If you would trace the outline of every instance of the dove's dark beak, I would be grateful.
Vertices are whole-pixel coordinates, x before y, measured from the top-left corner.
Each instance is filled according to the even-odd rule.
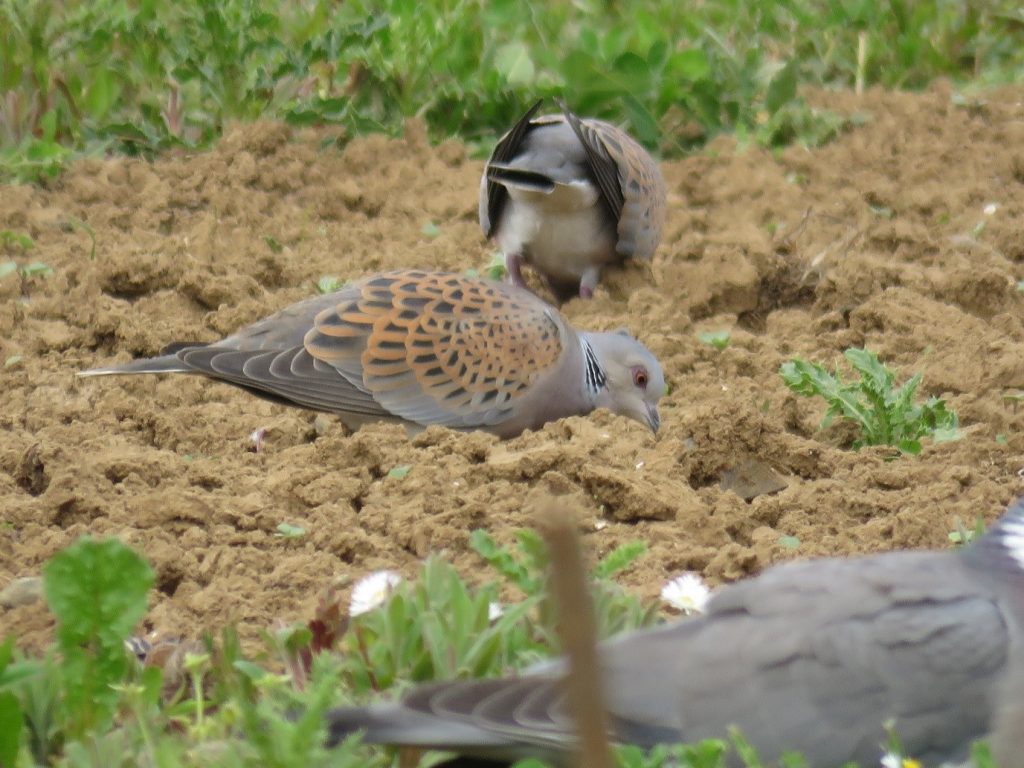
[[[660,427],[661,420],[656,405],[652,404],[646,404],[647,416],[647,422],[653,433],[657,433]]]

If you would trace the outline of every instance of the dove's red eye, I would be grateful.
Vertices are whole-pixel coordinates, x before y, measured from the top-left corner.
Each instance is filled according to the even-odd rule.
[[[633,381],[636,386],[642,389],[646,388],[648,383],[649,377],[647,370],[641,366],[637,366],[632,369]]]

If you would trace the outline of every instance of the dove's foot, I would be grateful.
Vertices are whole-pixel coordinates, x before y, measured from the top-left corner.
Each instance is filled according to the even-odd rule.
[[[581,279],[579,287],[579,296],[583,299],[591,299],[593,295],[599,280],[600,274],[599,270],[595,268],[590,268],[585,271]]]
[[[515,253],[506,254],[506,268],[509,280],[512,284],[518,287],[527,287],[522,274],[523,258],[521,254]]]

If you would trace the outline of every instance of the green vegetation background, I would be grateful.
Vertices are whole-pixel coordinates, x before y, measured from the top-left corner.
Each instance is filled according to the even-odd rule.
[[[368,131],[398,132],[408,117],[421,116],[435,138],[455,136],[485,147],[539,96],[564,95],[577,112],[622,122],[649,147],[675,155],[725,129],[770,145],[827,140],[841,125],[834,117],[808,109],[797,95],[797,85],[921,87],[938,76],[992,82],[1015,80],[1024,65],[1024,10],[1015,2],[840,0],[712,0],[696,3],[673,0],[347,0],[188,0],[179,3],[160,0],[0,0],[0,178],[30,180],[56,173],[71,154],[108,151],[147,154],[172,146],[202,147],[218,137],[227,121],[272,117],[298,125],[338,125],[341,140]]]

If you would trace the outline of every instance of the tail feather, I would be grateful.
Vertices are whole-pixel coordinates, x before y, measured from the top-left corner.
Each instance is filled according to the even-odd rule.
[[[190,341],[179,341],[169,343],[160,350],[160,356],[167,356],[174,355],[183,350],[200,348],[210,346],[206,343]]]
[[[188,367],[175,354],[165,354],[157,357],[137,360],[121,365],[97,368],[78,372],[77,377],[88,377],[110,375],[172,373],[194,372],[192,368]]]
[[[507,186],[548,194],[554,191],[556,184],[551,177],[542,173],[521,168],[492,162],[487,168],[487,176],[488,180]]]
[[[470,723],[441,718],[408,709],[399,704],[378,704],[365,707],[338,708],[328,712],[328,746],[335,746],[353,733],[362,732],[365,743],[382,744],[440,750],[456,749],[460,752],[495,758],[510,750],[515,752],[515,743],[499,734],[487,731]]]
[[[981,537],[962,550],[965,560],[980,570],[1011,580],[1018,585],[1024,584],[1024,497],[1017,499],[997,522]]]

